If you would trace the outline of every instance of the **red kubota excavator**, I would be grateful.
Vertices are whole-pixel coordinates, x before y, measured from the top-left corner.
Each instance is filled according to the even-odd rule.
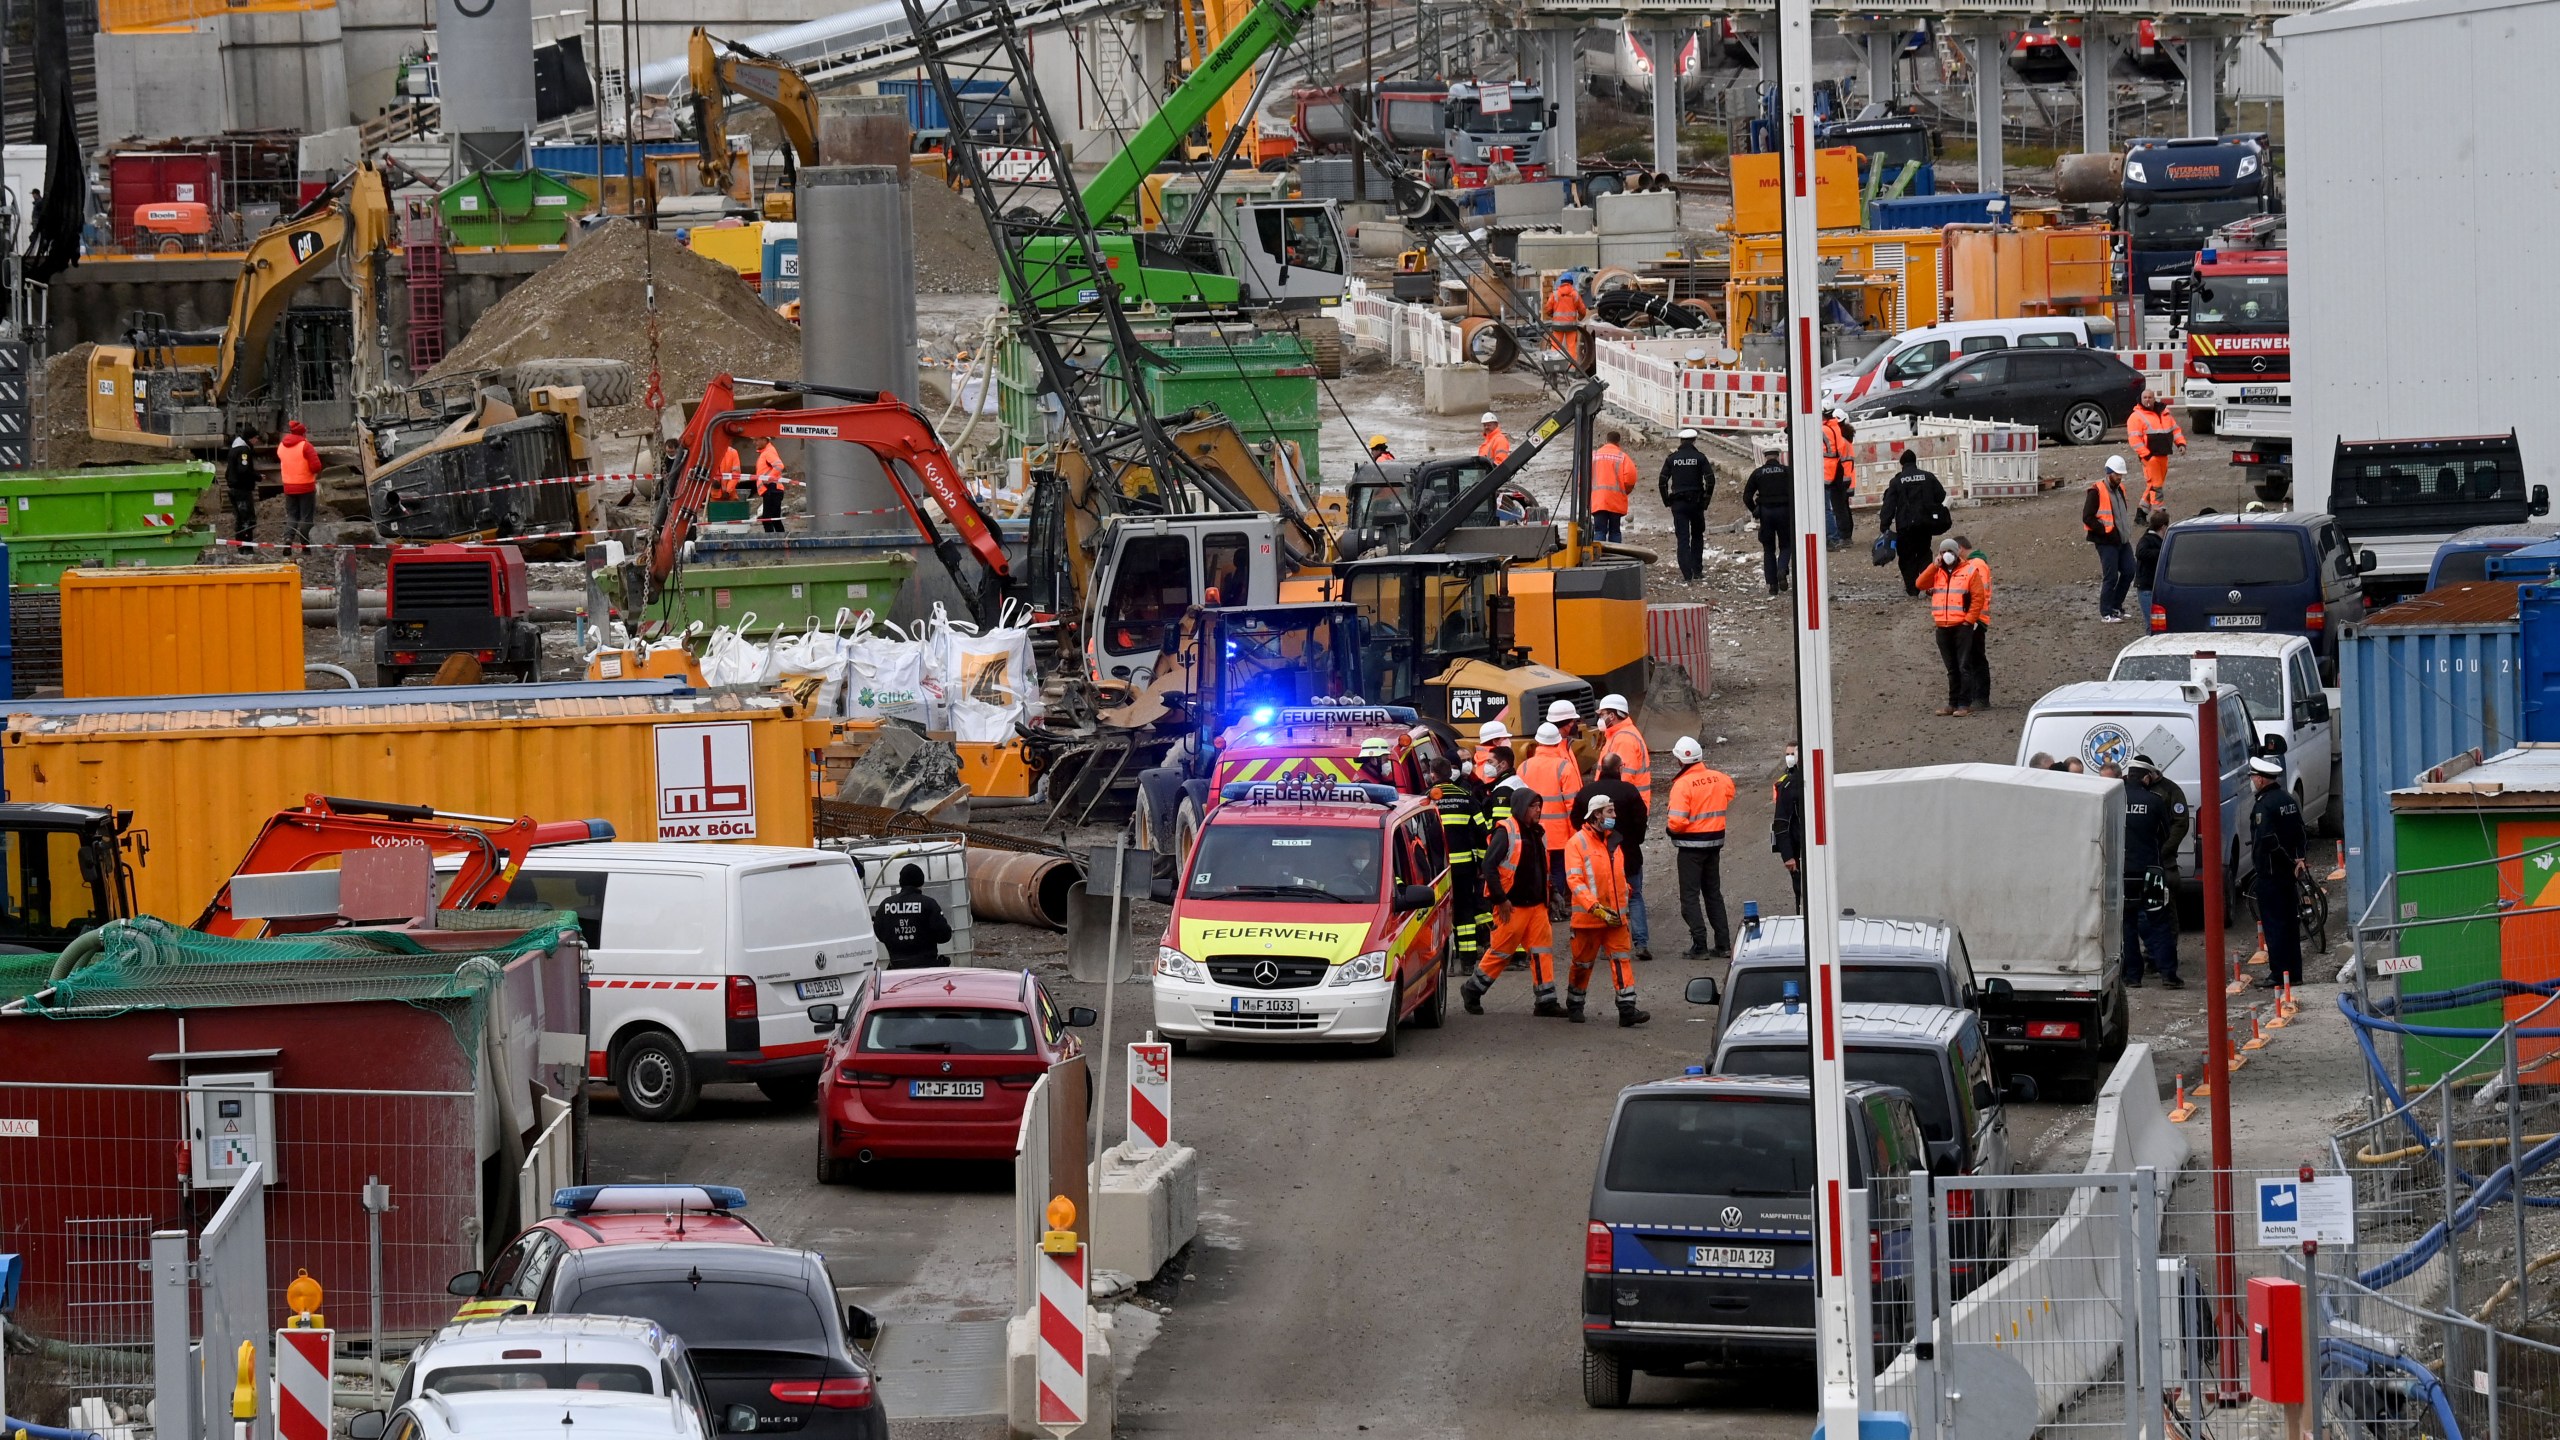
[[[646,563],[645,602],[655,600],[682,562],[704,509],[720,492],[717,456],[740,438],[840,441],[862,447],[875,455],[921,539],[932,548],[983,624],[992,624],[1014,577],[997,532],[927,420],[909,404],[885,393],[790,381],[734,379],[724,373],[711,379],[665,468],[654,539]],[[847,403],[800,409],[740,409],[735,396],[739,383]],[[958,536],[945,535],[919,504],[900,469],[921,481]],[[974,581],[968,573],[963,544],[983,572]]]

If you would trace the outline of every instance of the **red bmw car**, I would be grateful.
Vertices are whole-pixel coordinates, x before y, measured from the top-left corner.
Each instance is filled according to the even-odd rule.
[[[1027,1093],[1051,1066],[1082,1054],[1081,1040],[1070,1032],[1096,1023],[1096,1012],[1086,1007],[1060,1008],[1029,971],[936,968],[874,973],[858,993],[849,1016],[830,1003],[809,1008],[812,1023],[833,1030],[821,1072],[817,1174],[820,1183],[844,1183],[862,1166],[880,1159],[1010,1159]]]

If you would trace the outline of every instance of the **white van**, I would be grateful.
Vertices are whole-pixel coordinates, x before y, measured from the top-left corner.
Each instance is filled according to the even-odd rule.
[[[2336,811],[2342,793],[2338,778],[2340,752],[2335,693],[2320,687],[2317,651],[2304,635],[2269,633],[2160,634],[2138,638],[2120,650],[2109,680],[2186,680],[2192,678],[2195,654],[2215,654],[2218,678],[2239,690],[2255,724],[2255,735],[2261,746],[2271,740],[2282,742],[2288,782],[2307,822],[2332,835],[2342,818]]]
[[[727,844],[596,843],[529,852],[506,903],[570,911],[578,915],[590,952],[589,1076],[618,1089],[625,1112],[649,1121],[678,1118],[692,1109],[703,1083],[752,1082],[778,1103],[802,1104],[814,1097],[826,1039],[810,1035],[806,1006],[851,994],[875,964],[877,949],[861,879],[850,856],[822,850]]]
[[[2120,767],[2136,753],[2149,755],[2195,804],[2206,795],[2199,778],[2198,713],[2206,695],[2202,686],[2187,682],[2102,680],[2068,684],[2045,694],[2031,706],[2018,743],[2017,763],[2024,765],[2040,753],[2057,762],[2077,757],[2093,775],[2109,764]],[[2247,767],[2256,732],[2240,690],[2227,683],[2218,686],[2224,884],[2232,884],[2250,800]],[[2183,884],[2199,885],[2202,875],[2200,834],[2193,828],[2179,858]]]
[[[2093,344],[2088,318],[2076,317],[2034,317],[1944,322],[1905,331],[1859,360],[1836,363],[1824,369],[1818,381],[1822,404],[1843,406],[1870,394],[1897,389],[1917,381],[1951,359],[1976,352],[2020,346],[2085,347]]]

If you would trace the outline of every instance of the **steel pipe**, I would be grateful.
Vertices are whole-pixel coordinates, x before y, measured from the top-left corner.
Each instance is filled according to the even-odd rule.
[[[1059,932],[1067,929],[1071,892],[1082,878],[1079,867],[1071,860],[1052,855],[1000,852],[970,847],[966,853],[966,868],[973,917],[1036,926]]]

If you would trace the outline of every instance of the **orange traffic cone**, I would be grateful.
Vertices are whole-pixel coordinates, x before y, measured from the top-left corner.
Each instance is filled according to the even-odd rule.
[[[2267,1042],[2267,1035],[2261,1022],[2262,1012],[2260,1008],[2252,1006],[2250,1012],[2252,1038],[2240,1046],[2242,1050],[2254,1051],[2264,1048]]]
[[[2262,925],[2256,930],[2255,949],[2245,962],[2248,965],[2261,966],[2269,963]]]
[[[2278,1005],[2280,1015],[2288,1022],[2298,1013],[2298,1005],[2294,996],[2292,982],[2289,977],[2283,984],[2280,994]]]
[[[2171,1123],[2184,1123],[2191,1119],[2195,1111],[2195,1105],[2189,1097],[2182,1073],[2177,1076],[2176,1096],[2175,1101],[2167,1117]]]

